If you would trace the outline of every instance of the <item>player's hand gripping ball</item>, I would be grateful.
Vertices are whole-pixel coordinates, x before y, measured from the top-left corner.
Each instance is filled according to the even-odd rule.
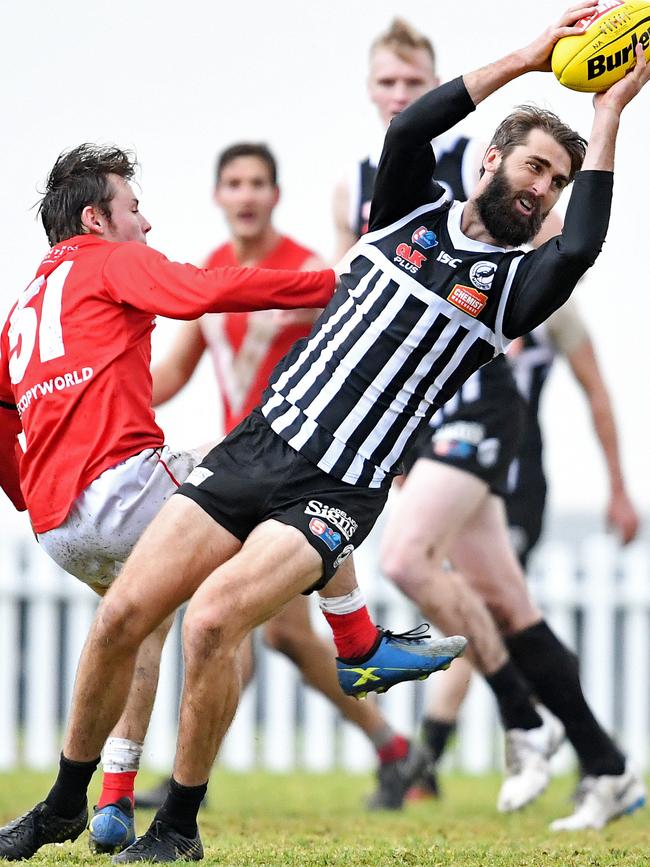
[[[601,0],[590,15],[577,22],[584,29],[582,34],[564,37],[556,43],[552,56],[552,70],[561,84],[573,90],[584,92],[597,92],[606,90],[635,66],[635,47],[640,44],[644,50],[646,60],[650,61],[650,2],[646,0]]]

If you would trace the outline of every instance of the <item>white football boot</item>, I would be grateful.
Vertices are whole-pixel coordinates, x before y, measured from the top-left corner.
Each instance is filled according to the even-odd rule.
[[[610,821],[641,808],[646,803],[647,791],[642,779],[633,771],[628,763],[622,775],[585,776],[581,782],[575,812],[569,816],[552,822],[549,828],[554,831],[572,831],[588,829],[600,830]]]
[[[505,732],[505,777],[498,796],[497,809],[501,812],[510,812],[518,810],[535,800],[546,788],[550,780],[550,760],[561,744],[564,738],[564,726],[544,707],[537,704],[536,709],[543,721],[543,725],[532,729],[511,729]]]

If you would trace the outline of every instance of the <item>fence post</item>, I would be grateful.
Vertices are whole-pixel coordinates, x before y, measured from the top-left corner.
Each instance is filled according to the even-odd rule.
[[[616,542],[612,536],[599,535],[589,538],[584,545],[581,560],[584,572],[582,584],[584,595],[585,614],[584,619],[584,637],[581,672],[585,691],[594,712],[607,731],[612,731],[614,725],[613,702],[615,637],[615,613],[616,597],[615,574],[617,550]]]
[[[3,698],[0,702],[0,770],[7,770],[18,764],[18,677],[20,661],[19,652],[19,609],[20,561],[21,549],[14,539],[3,533],[0,540],[3,552],[3,563],[2,578],[0,582],[0,661],[0,694]]]
[[[59,751],[57,695],[60,649],[57,601],[60,597],[62,580],[61,569],[36,545],[32,545],[25,582],[26,595],[29,601],[27,612],[25,683],[26,704],[25,719],[24,759],[27,766],[39,770],[47,769],[56,764]]]
[[[622,727],[624,747],[638,768],[647,769],[649,756],[650,710],[648,691],[650,684],[650,644],[649,635],[650,619],[648,613],[650,602],[649,584],[650,566],[647,549],[640,543],[632,543],[622,554],[623,577],[621,595],[624,613],[623,626],[624,649],[623,658],[623,723]]]

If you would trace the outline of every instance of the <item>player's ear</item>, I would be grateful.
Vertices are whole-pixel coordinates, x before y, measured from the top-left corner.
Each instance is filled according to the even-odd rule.
[[[281,191],[279,186],[275,185],[274,189],[273,202],[273,207],[275,207],[278,203],[280,199],[281,195]]]
[[[93,205],[86,205],[81,212],[81,223],[85,233],[98,234],[103,234],[106,219],[104,214],[98,208]]]
[[[501,164],[502,158],[502,154],[500,150],[492,144],[487,150],[482,161],[482,166],[485,172],[490,174],[494,174]]]

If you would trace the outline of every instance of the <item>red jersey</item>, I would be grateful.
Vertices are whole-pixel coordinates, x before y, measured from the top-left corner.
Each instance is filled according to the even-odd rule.
[[[223,402],[224,430],[229,432],[260,403],[261,397],[275,366],[297,340],[308,335],[313,324],[309,321],[287,324],[273,311],[238,313],[231,312],[204,316],[200,321],[203,336],[212,356]],[[299,269],[316,254],[284,235],[266,257],[258,265],[267,269]],[[215,250],[207,260],[207,267],[234,266],[238,265],[232,243],[226,243]]]
[[[62,523],[79,493],[106,469],[145,449],[163,444],[163,436],[151,409],[152,384],[150,372],[151,338],[155,314],[181,319],[193,319],[206,312],[285,307],[320,307],[327,303],[334,287],[333,271],[302,273],[230,268],[207,270],[170,261],[143,243],[111,243],[95,236],[83,235],[66,240],[53,248],[40,265],[35,278],[15,303],[0,336],[0,426],[5,470],[0,477],[6,491],[16,503],[6,469],[10,437],[15,435],[15,417],[18,410],[27,447],[19,462],[20,487],[36,532],[44,532]]]

